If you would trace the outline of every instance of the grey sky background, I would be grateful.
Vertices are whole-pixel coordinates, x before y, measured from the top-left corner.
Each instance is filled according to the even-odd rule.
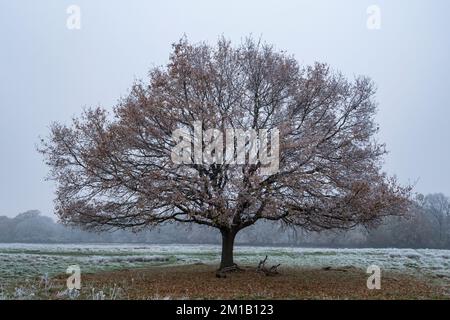
[[[46,137],[51,121],[69,122],[72,116],[79,115],[83,107],[100,105],[111,108],[120,96],[125,95],[134,79],[145,77],[150,67],[167,63],[171,44],[186,34],[190,40],[215,42],[218,36],[223,35],[237,43],[250,33],[294,55],[303,65],[317,61],[326,62],[350,77],[362,74],[370,76],[378,86],[379,113],[377,117],[380,128],[379,139],[386,143],[390,154],[386,157],[385,170],[391,174],[396,174],[402,183],[417,183],[415,191],[424,193],[442,192],[450,196],[450,77],[450,0],[382,0],[240,1],[175,1],[39,0],[0,0],[0,215],[12,216],[29,209],[38,209],[48,216],[53,213],[54,184],[44,180],[48,170],[35,148],[41,136]],[[67,7],[73,3],[81,8],[81,30],[67,30]],[[366,26],[368,5],[377,4],[381,10],[381,30],[369,30]]]

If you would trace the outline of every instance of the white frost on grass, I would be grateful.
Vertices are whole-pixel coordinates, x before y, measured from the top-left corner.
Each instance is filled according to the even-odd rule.
[[[76,264],[81,266],[81,272],[93,272],[113,269],[143,267],[152,265],[177,264],[190,264],[198,262],[210,264],[217,264],[220,258],[220,245],[155,245],[131,244],[0,244],[0,286],[8,281],[39,277],[45,274],[53,275],[65,273],[67,266]],[[235,259],[237,263],[255,265],[268,254],[269,262],[280,263],[284,266],[294,266],[316,268],[331,266],[335,267],[352,266],[365,270],[370,265],[374,264],[380,266],[383,271],[395,271],[408,274],[421,275],[450,280],[450,250],[420,249],[344,249],[273,247],[236,246],[235,251]]]

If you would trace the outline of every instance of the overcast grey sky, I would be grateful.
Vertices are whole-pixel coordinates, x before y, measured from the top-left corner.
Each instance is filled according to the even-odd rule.
[[[364,74],[370,76],[378,85],[380,140],[385,142],[390,153],[386,159],[385,170],[398,176],[402,183],[417,182],[416,191],[424,193],[443,192],[450,196],[450,105],[450,41],[450,0],[381,0],[241,1],[180,1],[42,0],[0,0],[0,215],[12,216],[29,209],[38,209],[49,216],[53,213],[54,185],[44,180],[48,169],[35,149],[40,136],[46,136],[52,120],[68,122],[72,116],[80,114],[83,107],[100,105],[111,108],[120,96],[126,94],[134,79],[144,77],[151,66],[166,64],[171,44],[185,34],[193,41],[206,40],[213,43],[220,34],[237,42],[251,33],[294,55],[303,65],[317,61],[325,62],[349,76]],[[77,4],[81,10],[81,30],[69,30],[66,26],[67,6]],[[381,10],[381,30],[367,29],[367,7],[377,4]]]

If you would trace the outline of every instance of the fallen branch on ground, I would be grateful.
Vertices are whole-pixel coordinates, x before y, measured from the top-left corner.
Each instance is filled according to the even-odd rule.
[[[257,272],[261,272],[265,274],[267,276],[271,276],[279,274],[278,270],[277,269],[281,264],[276,265],[272,266],[269,268],[266,267],[266,262],[268,258],[267,254],[265,258],[265,259],[260,261],[257,268]]]

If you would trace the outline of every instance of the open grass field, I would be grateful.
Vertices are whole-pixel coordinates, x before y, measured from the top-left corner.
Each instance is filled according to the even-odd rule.
[[[235,260],[245,271],[229,274],[226,279],[215,278],[215,269],[219,260],[220,246],[210,245],[60,245],[0,244],[0,299],[58,299],[75,298],[98,299],[154,299],[211,298],[254,299],[277,298],[300,299],[403,299],[450,298],[450,250],[377,249],[316,249],[237,246],[235,252]],[[71,265],[79,265],[82,273],[82,289],[74,297],[66,291],[66,268]],[[378,265],[382,271],[381,290],[368,290],[366,286],[367,277],[366,270],[369,265]],[[255,271],[255,267],[265,255],[269,256],[268,265],[281,263],[280,275],[269,277]]]

